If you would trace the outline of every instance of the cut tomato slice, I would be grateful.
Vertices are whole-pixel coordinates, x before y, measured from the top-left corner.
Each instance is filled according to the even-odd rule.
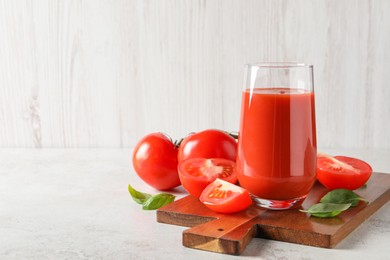
[[[366,183],[370,177],[372,173],[372,169],[369,164],[361,160],[354,158],[343,156],[335,156],[333,157],[328,155],[320,154],[317,158],[317,180],[321,183],[326,187],[331,190],[340,188],[352,190],[358,189]]]
[[[246,209],[252,204],[252,200],[248,191],[238,186],[220,179],[216,179],[215,181],[208,185],[205,189],[201,194],[200,198],[199,198],[201,202],[212,210],[217,212],[224,213],[233,213],[241,211]]]
[[[218,158],[209,159],[203,158],[194,158],[192,159],[187,159],[180,162],[178,166],[179,177],[182,184],[185,189],[192,195],[196,197],[199,197],[203,190],[211,183],[216,179],[219,178],[231,183],[236,183],[237,181],[236,166],[235,162],[226,159]]]

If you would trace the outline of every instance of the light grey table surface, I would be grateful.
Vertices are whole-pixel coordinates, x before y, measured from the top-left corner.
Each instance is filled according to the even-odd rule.
[[[182,246],[182,232],[185,228],[156,222],[156,211],[143,211],[139,205],[133,202],[127,190],[127,183],[132,184],[135,188],[145,192],[157,193],[157,191],[147,186],[136,176],[131,164],[132,149],[3,149],[0,152],[0,259],[231,259],[235,258],[282,259],[390,259],[390,207],[389,202],[368,219],[333,249],[326,249],[269,240],[254,238],[241,256],[233,256],[190,249]],[[390,150],[352,150],[334,149],[322,151],[358,157],[369,162],[376,172],[390,172]],[[187,194],[179,187],[174,193],[180,198]]]

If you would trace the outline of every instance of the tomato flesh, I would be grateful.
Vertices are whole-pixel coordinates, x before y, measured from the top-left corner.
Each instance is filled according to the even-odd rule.
[[[252,200],[248,191],[240,187],[233,184],[220,179],[216,179],[215,181],[208,185],[202,193],[201,192],[200,201],[209,208],[214,211],[222,213],[233,213],[241,211],[246,209],[252,204]]]
[[[216,179],[219,178],[231,183],[236,183],[237,181],[236,166],[235,162],[228,160],[220,158],[214,158],[210,159],[202,158],[194,158],[181,161],[178,166],[179,176],[181,182],[184,188],[192,195],[196,197],[199,197],[203,190],[211,183]]]
[[[344,189],[354,190],[359,188],[365,184],[368,180],[372,174],[372,170],[371,166],[367,163],[361,160],[354,158],[343,156],[337,156],[319,155],[317,158],[317,180],[330,190],[343,188]]]
[[[214,129],[208,129],[203,131],[189,135],[181,142],[178,153],[178,160],[179,162],[186,159],[195,158],[222,158],[234,161],[236,160],[237,148],[237,143],[235,139],[227,133],[223,131]]]

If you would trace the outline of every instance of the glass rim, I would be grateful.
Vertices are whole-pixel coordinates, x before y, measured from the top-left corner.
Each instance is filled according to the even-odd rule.
[[[313,68],[313,66],[312,64],[293,62],[257,62],[255,63],[249,63],[245,64],[245,67],[250,67],[269,68],[273,68],[277,69],[279,68],[283,69],[288,68]]]

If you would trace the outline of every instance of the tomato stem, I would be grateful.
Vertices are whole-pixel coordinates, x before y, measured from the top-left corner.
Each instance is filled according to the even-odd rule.
[[[184,139],[185,138],[180,138],[182,139],[176,140],[175,139],[174,144],[177,149],[178,147],[179,149],[180,145]]]
[[[238,140],[238,132],[227,132],[227,134],[234,138],[234,139]]]

